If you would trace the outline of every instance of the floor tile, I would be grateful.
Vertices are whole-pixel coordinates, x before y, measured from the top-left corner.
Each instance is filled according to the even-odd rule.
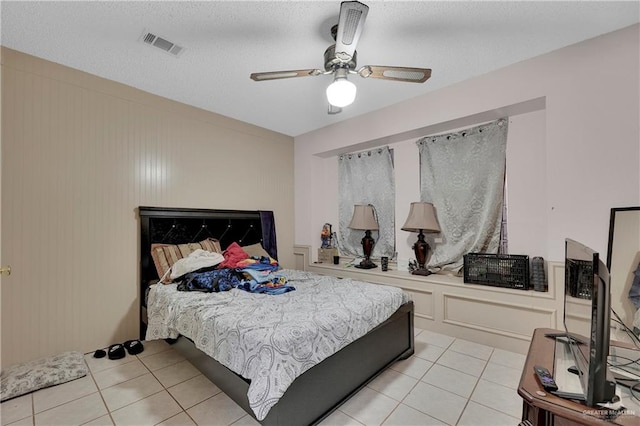
[[[414,328],[414,337],[421,333],[423,330],[423,329],[415,327]]]
[[[111,419],[110,415],[105,415],[89,422],[83,424],[82,426],[113,426],[114,424],[112,420]]]
[[[512,368],[502,365],[489,362],[486,367],[481,377],[482,379],[515,389],[517,389],[519,384],[522,373],[522,370]]]
[[[183,409],[187,409],[221,392],[220,389],[203,375],[198,375],[198,376],[167,389],[176,401],[181,405]]]
[[[515,389],[500,385],[480,379],[470,399],[487,407],[491,407],[496,410],[517,418],[521,417],[522,409],[522,400]]]
[[[186,426],[190,425],[259,426],[258,422],[248,414],[163,340],[143,342],[145,350],[137,356],[128,355],[120,360],[96,359],[90,354],[84,355],[91,372],[86,377],[7,401],[0,406],[2,426],[65,425],[81,424],[89,426],[139,425]],[[517,424],[521,412],[522,402],[516,391],[525,359],[524,355],[497,349],[417,328],[415,332],[416,354],[407,359],[397,362],[372,381],[322,422],[322,426],[401,425],[490,425]],[[622,398],[633,410],[640,411],[640,404],[635,404],[623,389]]]
[[[434,332],[427,330],[423,330],[420,334],[415,337],[415,341],[423,342],[438,346],[446,349],[454,342],[455,338],[442,334]]]
[[[343,405],[340,408],[341,411],[365,425],[380,425],[393,410],[398,405],[397,401],[372,389],[365,387],[352,397]]]
[[[146,341],[146,340],[142,342],[145,350],[136,356],[139,358],[143,358],[155,354],[171,349],[171,345],[170,345],[163,340],[156,340]]]
[[[113,420],[117,426],[124,425],[139,426],[154,425],[170,418],[180,413],[181,408],[166,391],[162,391],[146,398],[124,407],[111,413]]]
[[[32,394],[29,394],[20,396],[1,403],[0,405],[1,417],[0,415],[1,425],[3,426],[31,416],[33,415],[32,402]]]
[[[498,364],[506,366],[515,369],[522,370],[525,364],[526,356],[522,354],[512,352],[499,349],[495,349],[489,361]]]
[[[442,347],[432,344],[425,342],[415,341],[415,349],[414,356],[421,358],[427,361],[434,362],[444,353],[446,349]]]
[[[137,359],[134,361],[129,363],[116,366],[93,374],[94,379],[97,384],[99,389],[104,389],[126,381],[149,373],[149,370]]]
[[[34,422],[34,420],[32,416],[31,416],[24,418],[15,422],[8,424],[8,426],[33,426]]]
[[[169,366],[185,360],[185,358],[179,353],[173,350],[167,350],[155,354],[140,358],[140,360],[152,372]]]
[[[102,390],[102,396],[109,410],[114,411],[125,406],[133,403],[163,390],[163,387],[150,372],[144,375]]]
[[[451,350],[448,350],[440,356],[436,363],[451,368],[479,377],[482,373],[487,362],[483,360],[459,353]]]
[[[399,361],[393,364],[390,368],[395,371],[405,374],[409,376],[420,380],[433,364],[432,362],[426,360],[421,358],[414,355],[407,359]]]
[[[367,386],[377,391],[398,401],[400,401],[408,394],[418,381],[419,380],[390,369],[387,369],[372,381]]]
[[[435,364],[422,379],[422,381],[440,388],[454,393],[465,398],[469,398],[478,380],[477,377],[437,364]]]
[[[226,395],[224,393],[220,393],[204,401],[187,410],[187,414],[199,425],[223,426],[227,426],[247,415],[245,411]]]
[[[413,408],[450,425],[454,425],[460,416],[468,400],[460,396],[423,382],[419,382],[404,400],[403,403]]]
[[[169,366],[155,371],[153,373],[160,383],[166,388],[170,387],[201,374],[189,361],[185,360]]]
[[[319,426],[362,426],[362,423],[359,422],[338,409],[335,411],[319,424]]]
[[[488,346],[465,340],[461,339],[456,339],[449,347],[448,349],[467,355],[484,360],[488,360],[493,352],[494,348]]]
[[[196,426],[196,423],[184,412],[180,412],[180,413],[158,424],[157,426]]]
[[[81,378],[55,386],[39,390],[33,393],[33,401],[35,414],[63,404],[98,391],[94,381],[90,374]]]
[[[236,422],[232,423],[232,426],[260,426],[260,423],[259,423],[251,416],[247,414]]]
[[[94,420],[107,414],[107,410],[99,393],[97,392],[92,394],[75,400],[40,413],[35,415],[35,425],[63,425],[65,426],[78,425]]]
[[[382,424],[386,426],[437,426],[444,425],[446,424],[404,404],[400,404]]]
[[[109,369],[114,367],[132,362],[137,360],[137,357],[133,356],[126,356],[118,360],[111,360],[107,357],[99,358],[93,358],[93,352],[89,353],[90,354],[85,354],[84,358],[87,365],[92,373],[97,373],[101,371]]]
[[[519,423],[519,418],[513,417],[471,401],[470,401],[464,411],[457,425],[460,426],[513,426]]]

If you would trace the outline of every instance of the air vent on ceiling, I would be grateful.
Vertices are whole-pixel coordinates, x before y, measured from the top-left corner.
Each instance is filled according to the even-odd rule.
[[[141,41],[148,45],[153,46],[162,50],[178,58],[185,49],[185,48],[163,38],[157,35],[152,33],[145,30],[141,37]]]

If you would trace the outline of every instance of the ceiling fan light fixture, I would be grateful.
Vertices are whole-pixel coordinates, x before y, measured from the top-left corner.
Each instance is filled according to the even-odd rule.
[[[354,83],[348,80],[347,80],[346,73],[343,75],[337,74],[333,82],[327,87],[326,92],[328,102],[332,105],[340,108],[345,107],[353,103],[355,99],[357,89]]]
[[[356,46],[361,34],[369,8],[367,5],[354,0],[345,0],[341,2],[338,23],[331,28],[331,33],[335,43],[327,48],[324,53],[324,70],[316,69],[293,70],[252,73],[249,77],[255,81],[261,81],[333,74],[334,81],[326,88],[326,94],[329,105],[328,114],[338,114],[342,109],[355,101],[357,88],[353,82],[348,81],[347,74],[356,74],[363,78],[379,79],[400,82],[423,83],[431,77],[431,69],[423,68],[370,65],[365,65],[356,71],[357,57]]]

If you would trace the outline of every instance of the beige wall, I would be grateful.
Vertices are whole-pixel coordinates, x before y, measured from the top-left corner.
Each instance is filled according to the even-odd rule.
[[[89,351],[137,337],[139,294],[137,206],[151,206],[274,210],[278,235],[278,249],[282,266],[293,266],[293,138],[191,107],[5,48],[2,49],[2,201],[2,265],[11,264],[12,275],[2,279],[1,346],[2,366],[68,350]]]

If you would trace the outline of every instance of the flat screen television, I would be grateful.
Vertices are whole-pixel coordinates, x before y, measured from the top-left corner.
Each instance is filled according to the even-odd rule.
[[[607,358],[609,353],[610,331],[610,301],[609,272],[596,251],[574,240],[565,239],[565,274],[564,323],[568,344],[573,357],[584,395],[584,402],[590,406],[596,406],[601,403],[611,402],[615,396],[615,381],[607,366]]]

